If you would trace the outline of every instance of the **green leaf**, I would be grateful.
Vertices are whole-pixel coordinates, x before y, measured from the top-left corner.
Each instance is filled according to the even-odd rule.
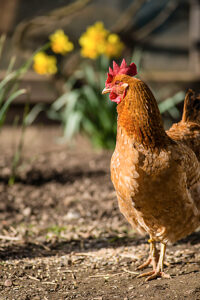
[[[6,76],[5,77],[0,83],[0,90],[10,81],[14,79],[16,77],[17,71],[14,71]]]
[[[100,104],[99,98],[98,97],[94,90],[91,86],[87,85],[86,85],[82,87],[82,92],[86,99],[87,99],[88,103],[89,106],[90,104],[91,109],[93,108],[97,108]]]
[[[91,65],[85,65],[84,68],[85,78],[88,84],[92,86],[95,86],[96,84],[96,75],[94,71],[94,70]]]
[[[53,109],[57,111],[59,110],[68,103],[72,102],[77,101],[78,98],[80,94],[80,91],[79,90],[75,90],[73,91],[67,92],[61,96],[52,104],[51,109]]]
[[[137,68],[137,72],[139,73],[139,71],[141,68],[141,64],[143,53],[142,48],[140,47],[136,47],[135,46],[134,51],[132,55],[131,62],[134,62],[136,64]]]
[[[104,57],[97,61],[98,68],[94,69],[94,64],[90,65],[82,65],[79,70],[75,72],[71,78],[67,81],[65,86],[67,91],[53,103],[49,112],[52,117],[60,120],[63,125],[64,131],[64,135],[68,140],[73,137],[76,133],[81,131],[89,136],[92,143],[97,147],[113,148],[115,144],[116,126],[116,106],[104,97],[101,93],[105,85],[106,73],[104,69],[108,70],[109,60]],[[79,87],[73,90],[74,85]]]
[[[8,67],[6,71],[6,75],[8,75],[13,69],[14,65],[16,61],[16,56],[12,56],[14,57],[11,57],[11,59],[9,63]]]
[[[177,119],[180,117],[180,113],[178,109],[175,107],[173,107],[169,109],[168,112],[172,117],[172,118]]]
[[[184,100],[185,93],[182,91],[180,91],[173,96],[166,99],[160,103],[159,104],[159,109],[161,114],[165,112],[166,111],[168,111],[176,105]]]
[[[67,122],[64,129],[64,135],[68,141],[69,140],[70,140],[75,133],[77,133],[80,127],[81,114],[77,111],[75,112],[72,113],[74,114],[70,114],[68,118]]]
[[[26,93],[26,90],[24,89],[20,89],[22,90],[19,90],[12,94],[7,100],[8,101],[5,101],[1,109],[0,110],[0,128],[3,125],[4,119],[7,111],[11,103],[19,96]]]
[[[32,108],[32,109],[27,115],[25,119],[25,123],[27,127],[28,126],[32,124],[35,120],[39,114],[40,112],[44,111],[45,106],[42,104],[38,104],[36,105]]]
[[[108,71],[108,68],[110,61],[108,57],[104,55],[101,55],[99,58],[99,70],[105,73],[106,72]]]

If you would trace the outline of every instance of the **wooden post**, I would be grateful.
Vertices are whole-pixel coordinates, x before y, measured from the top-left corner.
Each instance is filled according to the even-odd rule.
[[[190,70],[196,74],[200,74],[200,47],[199,49],[200,41],[200,0],[192,0],[190,5],[190,9],[189,28],[189,37],[190,41],[189,50],[189,56]]]
[[[17,10],[18,5],[20,1],[21,0],[0,0],[0,34],[4,33],[7,34],[13,29],[12,26],[14,22]]]

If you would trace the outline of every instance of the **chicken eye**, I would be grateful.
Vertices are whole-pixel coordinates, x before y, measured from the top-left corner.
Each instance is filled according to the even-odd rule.
[[[120,81],[118,80],[114,83],[117,85],[121,84],[120,83]]]

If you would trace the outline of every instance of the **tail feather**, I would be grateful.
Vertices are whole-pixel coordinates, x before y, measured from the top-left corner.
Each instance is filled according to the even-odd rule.
[[[197,97],[195,94],[193,90],[189,89],[185,96],[183,113],[182,120],[184,122],[192,122],[196,123],[200,125],[200,93]]]

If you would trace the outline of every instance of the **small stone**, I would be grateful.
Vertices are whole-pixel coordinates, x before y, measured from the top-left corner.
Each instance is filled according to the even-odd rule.
[[[12,281],[9,279],[7,279],[6,281],[5,279],[4,286],[9,287],[13,286],[12,285]]]
[[[23,211],[23,215],[28,217],[29,215],[30,217],[31,212],[31,208],[30,207],[26,207]]]
[[[69,221],[79,219],[80,217],[80,213],[78,211],[70,210],[64,217],[64,219]]]

